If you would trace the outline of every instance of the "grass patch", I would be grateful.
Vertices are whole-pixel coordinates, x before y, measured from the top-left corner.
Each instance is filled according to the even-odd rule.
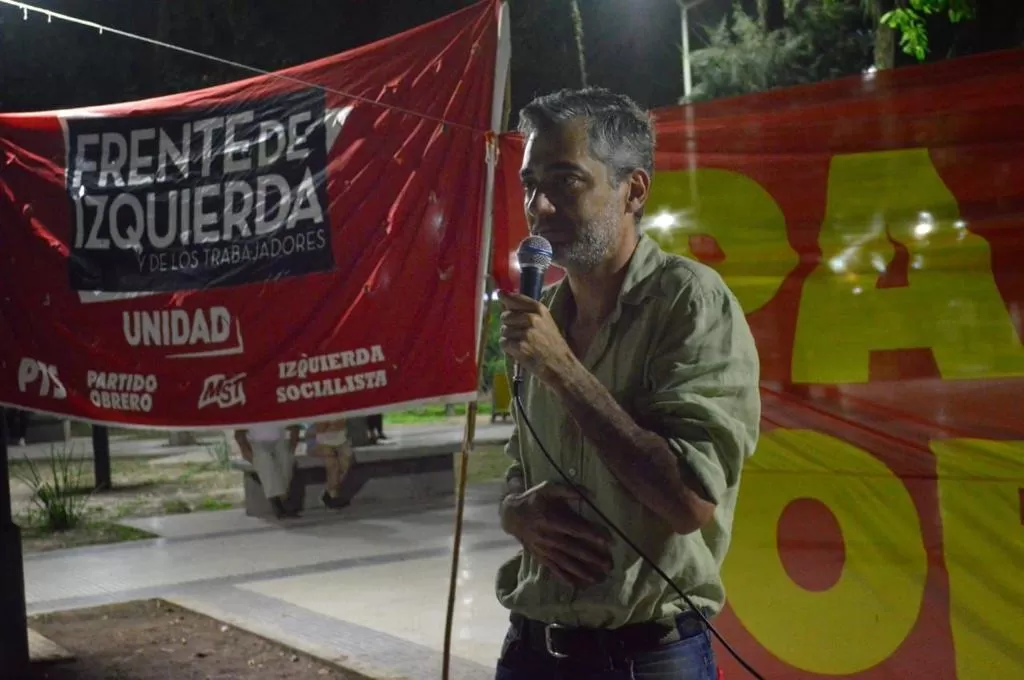
[[[61,532],[53,532],[33,522],[29,518],[19,517],[15,522],[21,527],[22,540],[26,545],[26,553],[37,552],[101,544],[117,543],[156,538],[154,534],[138,529],[105,521],[86,520],[73,529]]]
[[[206,512],[226,510],[234,507],[234,503],[222,499],[212,498],[205,498],[198,503],[195,507],[195,511],[201,511]]]
[[[81,474],[72,475],[46,461],[35,462],[36,479],[31,463],[22,460],[10,461],[12,506],[16,521],[23,528],[23,547],[27,554],[63,548],[153,538],[150,533],[117,524],[120,520],[161,515],[219,511],[241,507],[244,502],[242,475],[230,468],[230,450],[225,442],[205,442],[196,448],[209,454],[184,462],[168,462],[150,457],[114,457],[111,461],[112,489],[96,492],[93,462],[75,457],[66,466]],[[77,526],[59,532],[47,527],[32,488],[54,488],[48,482],[55,476],[60,477],[59,485],[65,498],[81,501],[83,508]],[[503,479],[509,463],[501,445],[483,445],[476,448],[469,461],[467,480],[471,484]],[[388,422],[428,422],[445,420],[444,406],[436,405],[385,416]],[[482,404],[480,415],[484,420],[489,416],[490,404]],[[456,417],[464,417],[465,407],[453,408]]]
[[[174,498],[163,501],[163,514],[171,515],[176,514],[188,514],[194,512],[205,512],[226,510],[235,507],[236,503],[222,498],[206,497],[196,501],[191,502],[182,498]]]
[[[403,411],[384,413],[385,432],[388,424],[424,424],[438,422],[443,422],[450,417],[464,417],[467,409],[466,404],[457,404],[451,410],[451,415],[447,416],[444,405],[433,405],[420,407]],[[478,416],[485,416],[489,418],[492,408],[489,400],[479,402]]]
[[[76,528],[84,518],[88,497],[83,495],[81,481],[84,461],[75,457],[72,446],[51,446],[50,456],[48,460],[38,465],[30,459],[25,461],[21,467],[10,471],[29,491],[29,499],[32,505],[29,511],[34,524],[52,532],[61,532]]]
[[[32,487],[17,476],[19,472],[29,473],[31,466],[25,461],[11,462],[13,508],[19,524],[24,528],[23,541],[25,553],[30,553],[83,545],[149,538],[149,534],[117,525],[117,521],[126,518],[229,509],[243,505],[243,492],[241,475],[223,465],[217,452],[211,451],[210,460],[203,462],[159,464],[150,458],[112,458],[111,463],[112,489],[103,491],[93,491],[95,484],[92,461],[85,461],[79,478],[71,491],[80,494],[85,502],[84,516],[78,527],[64,532],[46,532],[37,505],[32,499]],[[49,474],[48,467],[35,463],[41,476]]]
[[[164,500],[163,507],[163,513],[168,515],[179,514],[187,514],[192,512],[192,509],[188,502],[179,498]]]
[[[482,482],[487,482],[504,479],[507,470],[511,461],[504,452],[504,447],[500,445],[477,446],[469,458],[467,469],[467,484],[471,485]],[[455,456],[455,471],[456,485],[459,481],[459,455]]]
[[[169,437],[169,431],[163,430],[110,427],[107,432],[111,438],[144,439],[148,440],[165,438]],[[70,426],[71,435],[74,437],[91,437],[92,425],[88,423],[80,421],[71,421]]]
[[[237,472],[223,466],[215,460],[199,463],[158,464],[153,458],[137,458],[115,457],[111,459],[111,474],[112,490],[92,493],[95,483],[93,461],[83,461],[81,477],[77,479],[76,489],[79,494],[92,494],[93,502],[112,499],[122,501],[129,495],[157,494],[167,496],[169,492],[194,492],[197,498],[209,494],[203,492],[241,487],[241,477]],[[13,461],[8,464],[11,478],[21,478],[30,471],[31,465],[24,461]]]
[[[453,407],[450,414],[446,414],[445,405],[436,404],[400,411],[384,413],[385,424],[426,424],[443,422],[450,417],[464,417],[467,409],[467,404],[458,404]],[[134,429],[109,427],[110,438],[149,440],[170,438],[170,430]],[[70,425],[72,437],[91,437],[91,424],[73,420]],[[492,409],[491,398],[482,395],[479,403],[478,414],[489,419]]]

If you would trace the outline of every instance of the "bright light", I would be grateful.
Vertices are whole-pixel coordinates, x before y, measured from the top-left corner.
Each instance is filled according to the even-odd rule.
[[[667,230],[676,225],[676,220],[674,216],[666,211],[654,216],[651,222],[651,226],[663,230]]]
[[[924,237],[933,231],[935,227],[935,221],[932,215],[927,212],[920,212],[918,218],[918,223],[913,230],[915,235],[919,237]]]
[[[852,289],[853,294],[858,295],[862,293],[862,288],[858,286]]]
[[[960,230],[964,229],[967,227],[967,223],[965,221],[961,220],[956,220],[953,224],[954,228]]]
[[[840,273],[846,271],[846,266],[847,264],[845,260],[841,255],[837,257],[833,258],[829,261],[828,265],[832,271]]]

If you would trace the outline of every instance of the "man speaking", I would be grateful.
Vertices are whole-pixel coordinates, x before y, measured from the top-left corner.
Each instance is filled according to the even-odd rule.
[[[520,112],[520,129],[527,140],[521,174],[529,231],[550,241],[554,260],[567,274],[536,301],[526,296],[502,292],[501,347],[524,374],[520,390],[524,409],[506,449],[513,460],[500,510],[502,527],[524,547],[497,575],[497,599],[511,611],[511,623],[498,663],[497,680],[560,678],[712,679],[717,671],[708,628],[680,594],[608,527],[550,463],[544,449],[565,475],[710,619],[725,605],[720,568],[727,550],[743,462],[755,451],[760,417],[759,359],[740,304],[715,271],[689,259],[664,253],[639,227],[654,172],[654,132],[649,116],[626,97],[594,88],[559,92],[536,99]]]

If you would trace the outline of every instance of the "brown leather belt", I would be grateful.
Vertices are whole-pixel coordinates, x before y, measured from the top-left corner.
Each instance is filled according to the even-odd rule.
[[[628,658],[640,653],[705,632],[706,626],[696,613],[685,613],[676,618],[630,625],[615,629],[596,629],[567,627],[556,624],[548,624],[513,613],[509,618],[519,640],[532,649],[545,652],[556,658],[586,658],[602,652],[614,656]]]

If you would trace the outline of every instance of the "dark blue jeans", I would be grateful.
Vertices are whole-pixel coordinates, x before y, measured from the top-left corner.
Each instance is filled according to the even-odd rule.
[[[510,629],[505,639],[494,680],[716,680],[717,672],[710,632],[706,629],[677,641],[637,655],[632,658],[613,661],[601,659],[599,654],[592,660],[558,659],[541,650],[530,647],[518,638],[514,629]]]

